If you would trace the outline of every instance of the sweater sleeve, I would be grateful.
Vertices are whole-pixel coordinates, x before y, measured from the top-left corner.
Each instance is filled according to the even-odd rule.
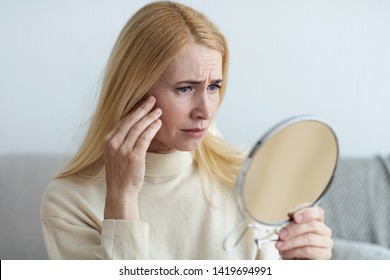
[[[43,197],[41,207],[41,218],[43,235],[49,259],[149,259],[149,226],[147,223],[123,220],[103,220],[104,196],[104,192],[99,192],[97,187],[91,186],[79,186],[63,180],[56,180],[49,185]]]
[[[149,259],[149,229],[148,224],[140,222],[134,222],[122,220],[104,220],[101,235],[101,244],[103,252],[103,256],[107,259]]]
[[[42,223],[43,233],[48,255],[50,259],[120,259],[148,259],[149,255],[149,229],[148,224],[140,222],[135,222],[120,220],[107,220],[103,221],[101,232],[91,227],[75,225],[64,219],[55,217],[42,217]]]

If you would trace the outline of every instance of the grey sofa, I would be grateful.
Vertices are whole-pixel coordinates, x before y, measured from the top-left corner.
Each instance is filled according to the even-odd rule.
[[[390,158],[378,156],[369,158],[347,158],[340,159],[335,173],[334,180],[329,190],[319,203],[326,211],[326,222],[332,229],[335,240],[335,245],[333,253],[333,259],[390,259]]]
[[[320,203],[326,210],[326,221],[333,230],[335,241],[333,259],[390,259],[390,174],[389,170],[390,164],[388,159],[373,157],[362,159],[340,159],[332,186],[323,198]],[[52,177],[65,163],[65,157],[54,155],[0,155],[0,259],[47,259],[46,253],[41,231],[39,211],[42,194]]]

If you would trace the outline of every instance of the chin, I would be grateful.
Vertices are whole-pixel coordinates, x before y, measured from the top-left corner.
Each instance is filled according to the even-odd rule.
[[[193,151],[199,148],[201,143],[203,139],[196,139],[176,138],[172,140],[174,141],[164,141],[155,139],[151,146],[150,146],[148,150],[149,152],[166,153],[170,153],[176,151]]]
[[[189,143],[186,145],[181,145],[175,148],[176,150],[183,151],[193,151],[199,148],[201,141],[197,141],[195,144],[195,142]]]

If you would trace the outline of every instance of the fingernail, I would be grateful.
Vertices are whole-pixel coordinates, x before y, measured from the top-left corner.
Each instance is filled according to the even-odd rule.
[[[282,241],[277,241],[275,244],[276,248],[278,249],[282,249],[283,248],[285,243]]]
[[[162,113],[162,110],[160,108],[156,108],[155,111],[156,114],[158,115]]]
[[[155,97],[153,96],[148,96],[147,101],[147,102],[152,103],[155,99]]]
[[[287,237],[288,233],[286,229],[281,229],[279,233],[279,237],[283,239]]]

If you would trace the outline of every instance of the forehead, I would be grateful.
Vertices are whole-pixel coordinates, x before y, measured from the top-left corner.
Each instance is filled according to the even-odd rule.
[[[205,47],[205,46],[197,44],[191,44],[180,51],[165,71],[162,77],[178,80],[196,79],[197,80],[218,79],[222,79],[222,55],[219,51]]]

